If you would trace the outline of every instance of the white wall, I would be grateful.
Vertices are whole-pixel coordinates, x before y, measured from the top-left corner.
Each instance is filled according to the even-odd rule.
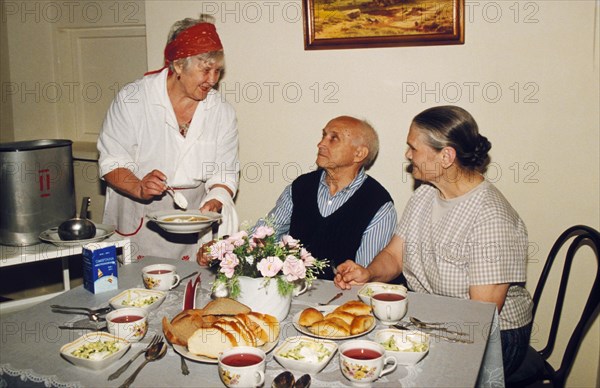
[[[599,181],[600,149],[599,130],[598,3],[593,1],[467,1],[465,45],[429,47],[312,51],[304,51],[300,1],[152,1],[145,2],[149,68],[160,68],[167,30],[174,21],[207,12],[217,17],[217,27],[226,51],[227,69],[221,88],[227,98],[237,109],[240,130],[242,177],[237,203],[242,219],[253,221],[268,212],[283,188],[301,171],[306,172],[314,163],[320,131],[328,120],[338,115],[349,114],[369,119],[379,132],[382,146],[380,156],[371,172],[393,195],[398,211],[402,210],[412,192],[412,180],[403,170],[406,133],[411,118],[424,109],[435,105],[456,104],[470,111],[493,144],[492,154],[493,162],[489,175],[521,215],[528,226],[533,255],[529,266],[530,290],[534,287],[546,255],[556,237],[569,226],[582,223],[599,228]],[[582,348],[569,382],[573,386],[597,386],[599,326],[597,321]],[[545,330],[543,316],[549,316],[548,308],[542,305],[538,316],[542,326],[534,336],[534,343]],[[578,267],[573,274],[582,282],[589,277],[589,269]],[[581,292],[575,289],[572,299],[581,300]],[[301,98],[293,103],[299,89]],[[591,258],[582,265],[593,265]]]

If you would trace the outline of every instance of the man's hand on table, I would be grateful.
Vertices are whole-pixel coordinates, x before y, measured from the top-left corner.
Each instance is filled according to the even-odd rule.
[[[351,289],[352,286],[361,285],[369,281],[371,277],[371,275],[368,269],[363,267],[351,260],[347,260],[336,268],[337,272],[334,278],[334,283],[338,288],[348,290],[346,289]]]

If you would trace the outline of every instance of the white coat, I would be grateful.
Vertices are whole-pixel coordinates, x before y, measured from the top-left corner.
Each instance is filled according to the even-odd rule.
[[[217,90],[211,90],[206,99],[198,104],[186,137],[181,136],[174,111],[167,93],[167,68],[160,73],[148,75],[126,86],[120,91],[108,110],[98,141],[100,177],[119,167],[128,168],[140,179],[156,168],[167,176],[169,186],[181,189],[189,204],[188,209],[198,209],[209,188],[216,184],[224,184],[235,193],[237,189],[239,172],[237,119],[233,107],[225,101]],[[173,209],[174,205],[171,197],[167,195],[146,203],[130,199],[108,187],[107,192],[103,223],[116,226],[118,232],[132,240],[132,257],[150,255],[178,259],[193,259],[197,250],[198,234],[178,235],[165,232],[153,222],[148,223],[147,215],[155,211]]]

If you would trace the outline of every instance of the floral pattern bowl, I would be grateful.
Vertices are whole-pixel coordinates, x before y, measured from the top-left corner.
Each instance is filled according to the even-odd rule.
[[[335,354],[338,348],[337,344],[333,341],[302,336],[287,337],[284,342],[275,349],[273,356],[285,369],[297,371],[310,374],[315,374],[321,371],[330,361]]]
[[[402,285],[394,284],[390,284],[378,282],[371,282],[363,285],[363,287],[359,290],[358,295],[362,302],[369,305],[371,304],[371,296],[379,293],[388,292],[397,293],[406,296],[408,291],[406,287]]]
[[[425,333],[417,331],[408,331],[393,329],[378,330],[375,334],[375,341],[383,346],[385,350],[386,356],[393,356],[396,360],[398,365],[413,365],[419,362],[429,352],[430,336]]]
[[[166,293],[162,291],[139,288],[132,288],[124,291],[109,300],[109,303],[114,310],[119,309],[133,307],[141,308],[149,312],[160,306],[165,299]]]
[[[148,325],[147,320],[148,312],[142,308],[132,307],[130,308],[124,308],[112,311],[106,315],[107,326],[110,333],[116,336],[132,342],[138,342],[144,337],[148,329]]]
[[[123,356],[130,347],[130,343],[123,339],[107,333],[101,332],[92,332],[86,334],[72,342],[62,346],[60,350],[61,356],[73,364],[85,368],[93,370],[99,370],[104,369]]]

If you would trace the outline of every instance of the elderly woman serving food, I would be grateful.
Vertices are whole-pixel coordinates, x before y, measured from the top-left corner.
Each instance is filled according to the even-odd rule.
[[[528,238],[525,225],[517,213],[496,187],[484,178],[481,172],[489,159],[488,154],[491,145],[487,138],[479,134],[476,122],[466,110],[452,106],[442,106],[425,110],[414,118],[408,133],[406,158],[410,161],[414,178],[423,183],[413,194],[396,229],[395,235],[385,249],[365,268],[354,262],[348,261],[338,266],[335,282],[338,287],[347,289],[353,285],[373,281],[387,282],[402,273],[413,291],[496,303],[499,312],[505,374],[509,375],[521,364],[527,350],[531,330],[532,300],[525,287]]]
[[[232,106],[223,100],[215,88],[224,66],[223,46],[214,25],[204,20],[188,18],[175,23],[170,32],[164,52],[164,67],[124,87],[112,103],[105,119],[98,141],[100,173],[108,185],[103,223],[116,225],[118,233],[131,238],[133,251],[139,256],[152,254],[177,259],[187,259],[196,255],[198,234],[171,234],[148,222],[146,216],[154,212],[174,209],[173,199],[166,195],[167,184],[183,196],[188,208],[204,211],[221,211],[223,206],[233,206],[232,199],[238,186],[238,136],[236,115]]]

